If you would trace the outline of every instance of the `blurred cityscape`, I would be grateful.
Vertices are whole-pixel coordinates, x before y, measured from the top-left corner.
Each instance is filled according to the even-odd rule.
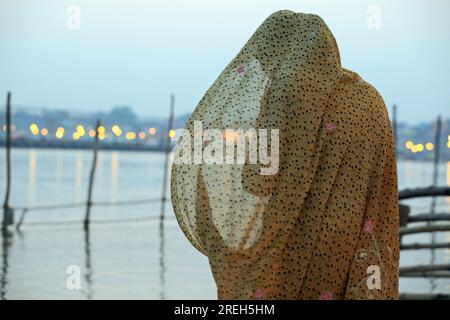
[[[52,110],[44,108],[29,108],[12,106],[12,147],[52,148],[92,148],[92,140],[95,135],[95,125],[98,118],[102,125],[99,130],[100,147],[105,149],[128,150],[151,150],[162,151],[166,134],[173,138],[177,128],[182,128],[190,114],[185,114],[174,118],[172,128],[168,128],[168,118],[140,117],[134,113],[131,107],[125,106],[115,106],[108,112],[75,113],[63,110]],[[397,125],[397,146],[399,159],[424,160],[432,160],[434,155],[435,143],[436,122],[425,122],[412,125],[400,121]],[[447,162],[450,158],[450,119],[442,119],[440,159]],[[0,146],[5,144],[5,115],[3,109],[0,113]]]
[[[11,143],[13,147],[54,148],[91,148],[97,119],[101,121],[99,132],[100,148],[122,150],[149,150],[162,151],[164,146],[164,138],[168,135],[172,138],[175,134],[174,129],[182,127],[190,114],[174,118],[172,128],[168,128],[168,119],[156,118],[139,118],[129,106],[119,106],[112,108],[110,112],[75,113],[63,110],[51,110],[44,108],[30,108],[32,111],[12,106],[11,125]],[[0,114],[0,126],[1,130],[0,141],[1,146],[5,143],[5,115],[3,110]]]

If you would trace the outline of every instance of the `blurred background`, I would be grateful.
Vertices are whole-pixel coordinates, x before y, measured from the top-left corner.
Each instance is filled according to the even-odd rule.
[[[215,299],[217,295],[207,259],[193,248],[179,229],[171,208],[168,175],[170,168],[169,145],[208,88],[266,17],[280,9],[319,14],[334,33],[340,49],[343,66],[360,74],[362,78],[376,87],[384,99],[392,120],[397,143],[399,188],[408,215],[404,215],[401,262],[402,274],[400,289],[403,298],[441,298],[450,296],[450,105],[450,2],[446,0],[347,1],[233,0],[71,0],[0,0],[0,148],[0,200],[3,204],[3,225],[0,270],[0,299]]]

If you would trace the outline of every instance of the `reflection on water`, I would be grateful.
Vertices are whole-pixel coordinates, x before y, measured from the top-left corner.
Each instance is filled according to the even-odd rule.
[[[77,150],[76,155],[76,166],[75,181],[76,201],[74,202],[80,202],[82,198],[82,194],[83,188],[82,189],[83,169],[83,162],[82,155],[83,155],[82,151]]]
[[[165,237],[163,220],[160,221],[159,235],[160,239],[159,238],[160,243],[159,254],[160,260],[159,258],[159,263],[160,271],[159,269],[160,283],[160,299],[165,299],[164,290],[165,292],[165,275],[166,271],[165,262]]]
[[[63,152],[62,150],[58,150],[56,153],[56,160],[55,179],[55,185],[58,187],[60,187],[62,182],[63,168],[64,163],[62,162],[64,161]]]
[[[35,194],[34,190],[36,189],[36,152],[34,149],[30,149],[29,152],[29,157],[28,164],[29,162],[28,171],[29,171],[28,176],[28,206],[33,206],[35,202],[35,197],[34,199]]]
[[[118,184],[119,156],[119,152],[115,151],[114,150],[111,154],[111,168],[110,172],[111,182],[111,190],[110,194],[111,194],[110,200],[113,201],[117,201]]]
[[[85,227],[84,231],[85,259],[85,273],[86,287],[85,291],[86,297],[90,301],[93,297],[93,293],[92,286],[93,288],[92,277],[93,273],[91,259],[90,235],[90,229]]]
[[[85,233],[80,223],[60,226],[37,226],[32,223],[42,222],[83,220],[85,208],[72,208],[43,211],[29,211],[24,222],[22,238],[17,233],[2,243],[0,286],[0,298],[5,299],[30,298],[67,299],[198,299],[213,299],[217,297],[216,290],[207,259],[192,247],[181,232],[176,222],[170,204],[165,207],[167,218],[161,226],[159,218],[161,207],[160,202],[120,207],[93,207],[91,214],[93,220],[151,217],[156,219],[139,222],[107,224],[92,224]],[[33,206],[79,202],[86,201],[88,173],[92,156],[91,151],[73,150],[13,150],[13,177],[11,200],[12,206]],[[164,155],[155,153],[100,151],[92,199],[100,202],[154,198],[161,195]],[[398,164],[399,189],[428,186],[432,184],[432,162],[403,161]],[[440,279],[432,283],[427,279],[402,278],[400,285],[402,292],[450,292],[449,281]],[[431,250],[402,252],[401,265],[428,264],[432,258]],[[68,265],[78,265],[82,272],[82,290],[71,290],[66,287]],[[409,200],[404,202],[412,207],[412,214],[429,213],[432,208],[432,200],[427,198]],[[450,185],[450,162],[441,164],[439,168],[439,185]],[[450,213],[450,197],[436,198],[435,213]],[[436,265],[450,261],[450,249],[437,250],[434,258]],[[404,243],[430,242],[430,235],[404,236]],[[438,233],[435,242],[450,241],[450,233]],[[4,181],[0,181],[0,191],[4,190]],[[4,169],[2,157],[0,159],[0,169]]]
[[[0,299],[5,301],[6,297],[7,279],[9,262],[8,259],[9,253],[10,243],[12,240],[12,238],[6,234],[2,234],[1,240],[2,242],[2,263],[0,279]]]
[[[97,164],[96,175],[95,180],[96,180],[98,184],[103,184],[104,175],[103,171],[104,167],[104,156],[100,151],[97,156]],[[109,152],[109,159],[111,158],[111,154]],[[92,159],[92,155],[91,156],[90,154],[89,159]],[[91,165],[92,164],[89,164],[89,169]]]
[[[447,164],[446,176],[446,180],[447,186],[450,186],[450,161],[448,161]],[[444,261],[448,262],[449,260],[450,262],[450,249],[448,248],[446,249],[444,249]],[[450,233],[446,233],[444,237],[445,241],[446,242],[450,242]],[[450,203],[450,197],[446,197],[446,201],[449,205]],[[450,289],[450,284],[446,287],[449,289]]]

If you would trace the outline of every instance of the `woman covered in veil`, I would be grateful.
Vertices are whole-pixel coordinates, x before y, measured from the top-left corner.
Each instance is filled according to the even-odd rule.
[[[172,171],[171,186],[173,207],[181,228],[191,243],[208,257],[220,299],[396,299],[398,295],[398,275],[399,253],[397,184],[395,151],[391,128],[384,101],[375,89],[356,74],[342,67],[336,41],[323,20],[316,15],[279,11],[268,17],[208,90],[186,124],[175,155]]]

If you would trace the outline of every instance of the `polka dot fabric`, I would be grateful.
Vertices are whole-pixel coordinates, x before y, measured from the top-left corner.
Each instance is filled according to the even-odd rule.
[[[398,292],[399,238],[396,163],[391,127],[383,100],[374,88],[355,73],[342,68],[336,41],[323,20],[316,15],[279,11],[268,17],[208,90],[184,127],[194,136],[195,121],[201,121],[204,129],[279,129],[279,169],[275,175],[260,175],[261,164],[173,164],[171,182],[173,207],[181,228],[191,243],[208,257],[221,299],[397,299]],[[192,155],[199,151],[191,148]],[[266,147],[271,150],[271,140]]]

